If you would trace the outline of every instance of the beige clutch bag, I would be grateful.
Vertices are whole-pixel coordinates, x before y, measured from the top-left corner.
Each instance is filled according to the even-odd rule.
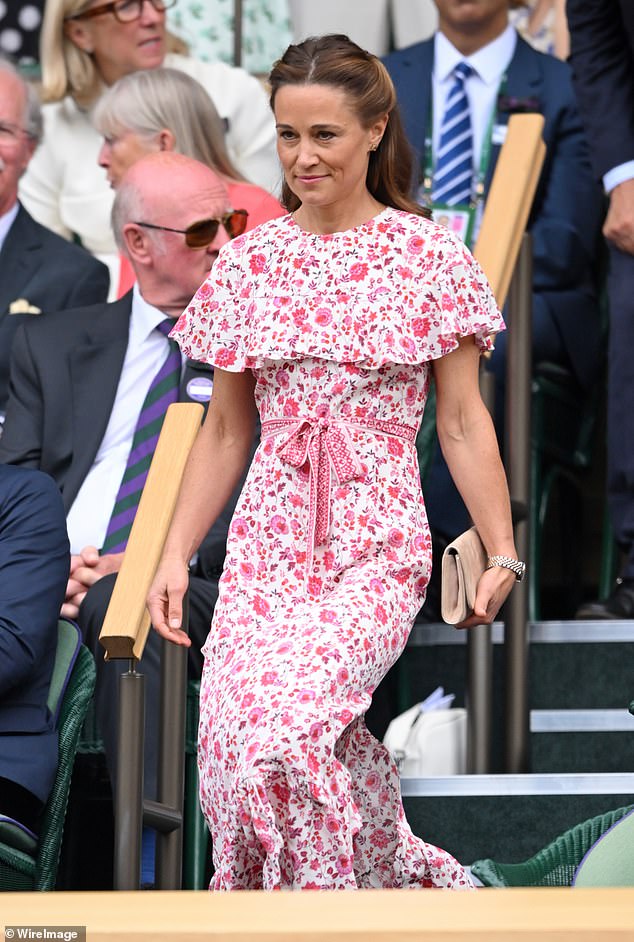
[[[484,546],[474,526],[460,535],[447,546],[443,554],[441,566],[441,612],[443,620],[449,624],[455,625],[466,619],[473,610],[478,580],[486,568],[488,557]]]

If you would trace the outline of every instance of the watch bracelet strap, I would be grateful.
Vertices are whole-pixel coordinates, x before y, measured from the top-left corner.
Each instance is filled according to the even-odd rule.
[[[512,557],[501,555],[493,555],[488,558],[486,569],[497,567],[505,568],[511,570],[515,574],[517,579],[521,578],[525,571],[525,565],[523,562]]]

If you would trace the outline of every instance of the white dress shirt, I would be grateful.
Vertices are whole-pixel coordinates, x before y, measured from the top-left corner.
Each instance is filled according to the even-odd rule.
[[[475,71],[465,80],[465,91],[470,105],[473,139],[474,170],[479,170],[483,144],[496,104],[501,82],[515,51],[517,32],[509,25],[500,36],[470,56],[463,56],[440,31],[435,34],[434,47],[434,67],[432,79],[433,111],[432,140],[432,153],[437,154],[440,132],[447,96],[454,83],[453,70],[459,62],[466,62]]]
[[[1,251],[7,235],[11,227],[17,216],[19,209],[19,205],[17,200],[13,207],[0,217],[0,251]]]
[[[167,338],[155,329],[165,318],[166,314],[144,301],[136,283],[133,289],[132,309],[127,349],[112,411],[108,425],[92,467],[85,479],[67,515],[67,525],[72,553],[79,553],[86,545],[102,546],[126,464],[139,414],[152,381],[167,356],[169,346]]]

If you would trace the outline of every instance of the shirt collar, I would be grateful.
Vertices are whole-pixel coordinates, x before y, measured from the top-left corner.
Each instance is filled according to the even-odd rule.
[[[517,38],[517,31],[509,24],[502,34],[470,56],[466,57],[454,47],[444,34],[439,31],[435,34],[434,57],[434,71],[436,79],[441,82],[445,81],[451,74],[458,63],[463,61],[471,65],[481,80],[487,85],[498,84],[507,68],[514,54]]]
[[[168,316],[162,311],[147,302],[142,296],[137,282],[135,282],[133,288],[132,306],[129,336],[130,343],[140,344],[147,340],[158,325]]]
[[[19,204],[17,200],[13,207],[0,217],[0,250],[2,247],[6,237],[17,216],[19,209]]]

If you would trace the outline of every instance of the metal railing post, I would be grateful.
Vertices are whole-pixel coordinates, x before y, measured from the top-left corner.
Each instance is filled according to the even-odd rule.
[[[492,638],[492,626],[484,625],[469,630],[467,640],[467,769],[469,774],[485,774],[491,771],[492,713],[493,653]],[[491,415],[495,411],[494,376],[482,365],[480,369],[480,391],[484,402]]]
[[[527,509],[530,495],[531,401],[532,358],[532,248],[530,235],[524,234],[509,293],[508,303],[510,328],[508,332],[506,374],[505,445],[506,464],[511,498],[517,506]],[[529,718],[528,689],[528,579],[513,588],[504,610],[505,690],[506,705],[505,766],[507,772],[520,773],[528,770]],[[530,513],[522,513],[515,526],[516,548],[521,559],[528,559]]]
[[[242,0],[234,0],[234,25],[233,64],[238,67],[242,65],[242,51],[243,29],[243,5]]]
[[[115,790],[115,801],[114,890],[139,890],[140,878],[142,828],[144,714],[145,706],[145,677],[135,671],[135,660],[131,658],[128,673],[123,673],[119,680],[119,697],[117,776]]]
[[[160,730],[158,764],[158,803],[156,807],[157,818],[155,824],[157,832],[156,883],[157,889],[176,889],[182,887],[182,862],[185,742],[187,680],[187,649],[163,641],[161,656],[160,719]],[[188,630],[188,606],[186,598],[183,605],[183,629]],[[145,823],[149,823],[147,812],[144,816]]]

